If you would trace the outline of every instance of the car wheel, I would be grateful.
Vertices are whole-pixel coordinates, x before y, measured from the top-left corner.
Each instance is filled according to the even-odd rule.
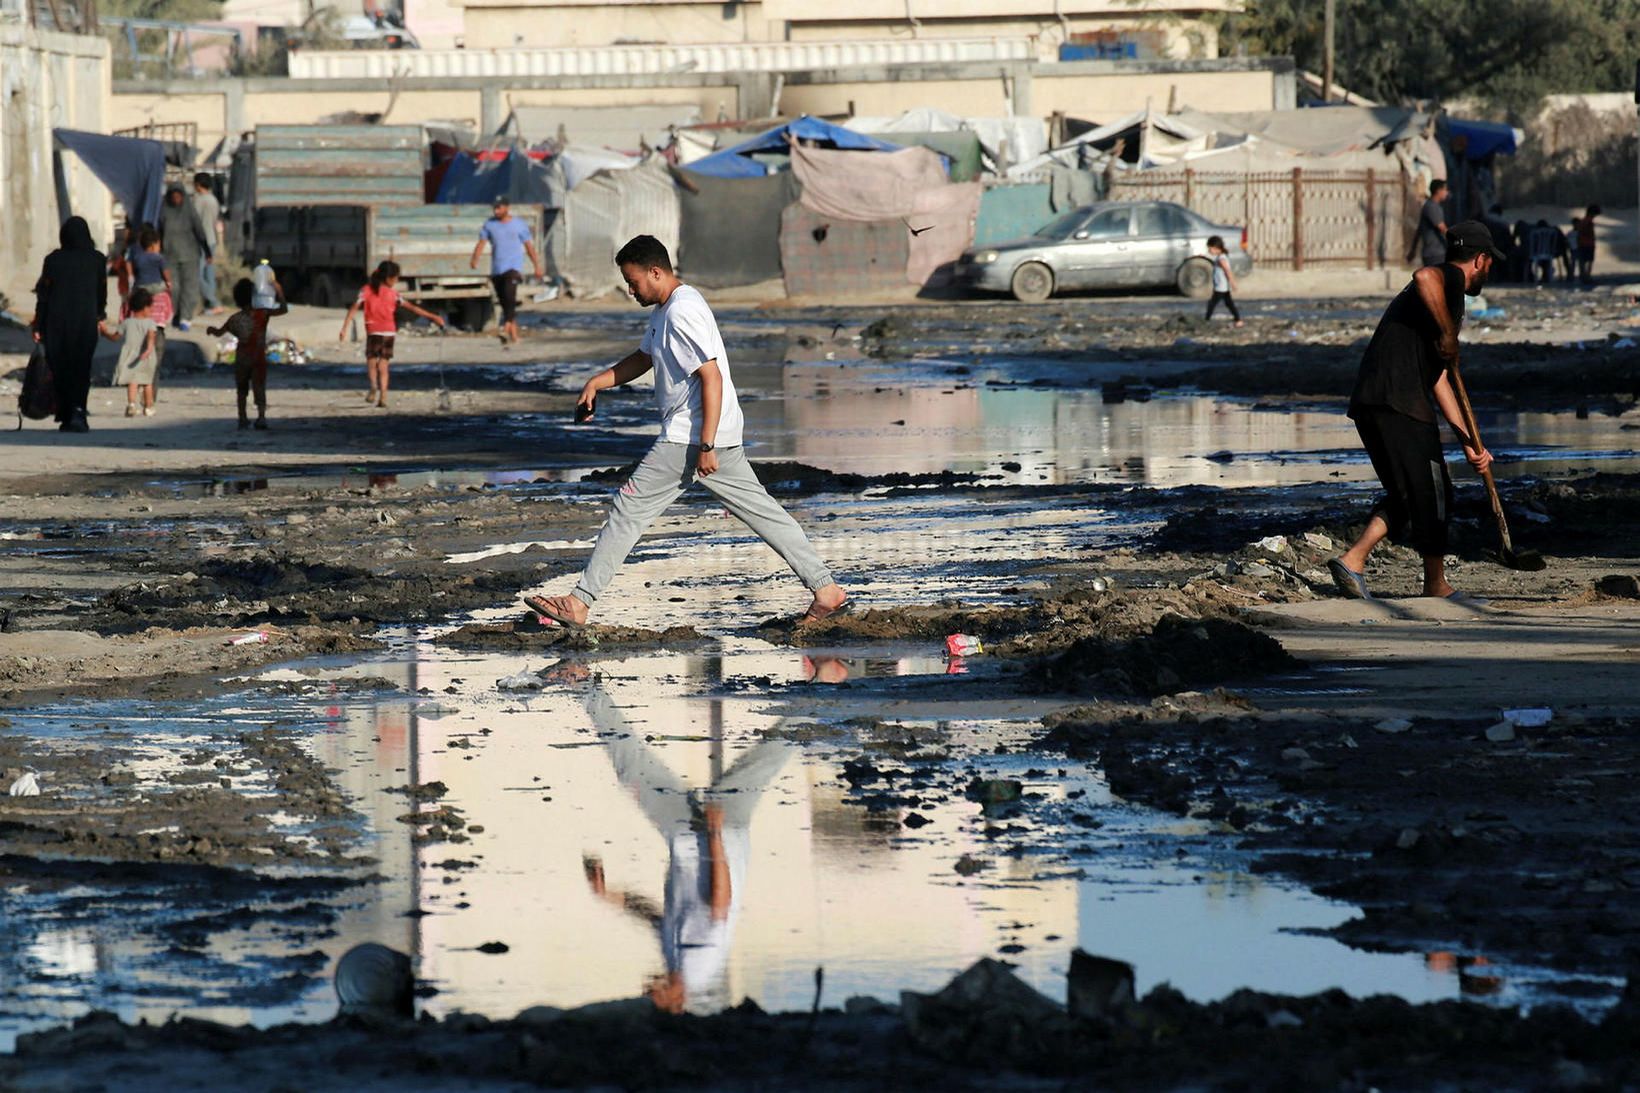
[[[1054,276],[1052,270],[1044,263],[1032,261],[1022,264],[1014,273],[1011,280],[1011,291],[1015,298],[1021,302],[1038,303],[1046,301],[1052,294],[1054,287]]]
[[[1211,264],[1206,258],[1190,258],[1181,265],[1176,275],[1176,287],[1181,294],[1192,299],[1206,299],[1212,294],[1213,270]]]

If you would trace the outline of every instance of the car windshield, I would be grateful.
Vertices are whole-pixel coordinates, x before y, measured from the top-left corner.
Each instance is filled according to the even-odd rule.
[[[1084,208],[1069,211],[1056,218],[1033,233],[1036,237],[1055,239],[1069,238],[1087,218],[1088,210]]]

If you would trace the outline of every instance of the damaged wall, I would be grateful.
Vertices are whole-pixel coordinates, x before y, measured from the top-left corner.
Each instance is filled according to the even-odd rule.
[[[32,287],[45,255],[55,248],[61,219],[71,213],[62,211],[53,169],[53,127],[105,132],[111,99],[110,45],[101,38],[57,33],[14,24],[0,25],[0,288],[20,315],[33,313]],[[106,247],[112,233],[111,198],[101,183],[71,154],[62,158],[65,190],[72,213],[86,217],[99,248]]]

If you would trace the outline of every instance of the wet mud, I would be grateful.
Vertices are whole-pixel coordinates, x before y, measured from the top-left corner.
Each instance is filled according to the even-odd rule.
[[[717,514],[672,513],[633,557],[634,575],[593,627],[565,630],[519,615],[517,593],[559,586],[576,570],[638,442],[613,430],[569,454],[560,433],[532,434],[558,469],[461,478],[410,459],[403,475],[334,468],[290,479],[105,474],[13,480],[18,508],[0,526],[0,781],[32,773],[48,793],[0,799],[0,889],[15,922],[65,918],[126,929],[163,968],[196,967],[175,1008],[275,1006],[314,995],[337,924],[361,886],[382,886],[366,837],[383,830],[437,856],[393,920],[468,907],[461,878],[533,825],[441,782],[503,739],[499,716],[559,718],[566,693],[665,655],[756,655],[750,668],[669,668],[667,702],[718,702],[710,715],[659,703],[648,735],[721,747],[726,696],[780,709],[758,740],[836,757],[838,814],[816,811],[813,840],[866,837],[875,852],[949,827],[953,807],[977,811],[977,842],[941,861],[941,884],[979,885],[999,902],[1029,860],[1073,868],[1082,841],[1111,820],[1066,779],[1094,777],[1121,803],[1181,824],[1233,841],[1255,870],[1361,908],[1328,937],[1450,967],[1466,999],[1499,997],[1491,962],[1543,970],[1532,1008],[1239,992],[1205,1003],[1160,987],[1090,1015],[983,965],[942,993],[845,1000],[820,983],[816,1013],[764,1014],[751,1002],[713,1017],[672,1016],[640,1000],[502,1019],[456,1014],[374,1029],[352,1021],[257,1030],[189,1018],[144,1028],[95,1014],[71,1028],[25,1035],[0,1067],[6,1087],[425,1089],[605,1084],[634,1088],[1054,1088],[1087,1081],[1132,1088],[1620,1088],[1640,1080],[1631,1055],[1640,1003],[1624,985],[1640,946],[1635,703],[1610,681],[1632,662],[1640,475],[1576,472],[1503,483],[1516,543],[1550,556],[1542,575],[1494,565],[1491,514],[1473,481],[1460,482],[1452,579],[1493,602],[1487,637],[1417,601],[1417,557],[1389,544],[1373,560],[1383,615],[1345,618],[1324,568],[1365,522],[1371,493],[1321,470],[1298,486],[1157,486],[1028,477],[1019,451],[936,471],[827,469],[824,454],[854,444],[846,421],[804,427],[823,441],[755,465],[822,543],[836,542],[858,610],[798,628],[805,597],[769,557],[691,553],[701,537],[743,553],[744,529]],[[1104,320],[1084,306],[923,308],[866,328],[860,345],[878,361],[940,360],[945,394],[1099,388],[1105,405],[1157,400],[1184,385],[1256,398],[1273,415],[1305,396],[1341,401],[1372,323],[1367,302],[1301,321],[1274,313],[1234,332],[1138,303]],[[1515,724],[1443,660],[1419,684],[1447,688],[1454,710],[1366,711],[1411,700],[1368,680],[1355,645],[1397,627],[1489,660],[1532,659],[1506,646],[1514,624],[1566,634],[1544,724]],[[1465,350],[1470,390],[1491,407],[1564,407],[1629,417],[1640,360],[1614,336],[1576,347],[1511,340],[1506,330]],[[89,702],[206,703],[191,736],[146,733],[79,715]],[[385,652],[409,647],[510,666],[474,684],[430,660],[398,673]],[[369,815],[342,761],[379,763],[392,806]],[[377,697],[404,707],[365,735],[341,747],[351,703]],[[1024,744],[1002,745],[994,708],[1055,712]],[[1191,434],[1193,465],[1237,466],[1208,423]],[[778,360],[782,339],[744,315],[738,341]],[[550,754],[561,759],[622,734],[597,721]],[[505,785],[545,808],[573,786]],[[14,980],[44,992],[52,979],[17,957]],[[1606,680],[1597,696],[1576,686],[1579,656]],[[982,654],[942,656],[951,634],[978,638]],[[512,937],[472,949],[504,971]],[[318,695],[330,704],[319,720],[283,712]],[[1325,624],[1346,635],[1329,647],[1300,637]],[[393,751],[417,731],[436,743],[427,753]],[[1618,321],[1604,302],[1578,320]],[[803,406],[804,388],[763,393]],[[972,716],[979,740],[951,728]],[[980,769],[999,755],[1022,769]]]

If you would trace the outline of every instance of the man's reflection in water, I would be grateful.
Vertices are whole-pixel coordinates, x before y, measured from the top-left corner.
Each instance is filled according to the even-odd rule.
[[[728,975],[730,953],[743,895],[750,851],[749,822],[763,791],[775,780],[790,755],[791,745],[763,739],[722,771],[720,747],[714,747],[713,781],[709,787],[689,787],[629,725],[602,687],[594,683],[585,703],[604,739],[617,779],[632,795],[669,847],[669,861],[662,905],[609,884],[600,858],[585,854],[583,862],[589,886],[602,899],[649,923],[658,933],[666,971],[650,980],[646,991],[657,1007],[670,1012],[716,1013],[730,1005]],[[718,732],[722,719],[712,718]]]

